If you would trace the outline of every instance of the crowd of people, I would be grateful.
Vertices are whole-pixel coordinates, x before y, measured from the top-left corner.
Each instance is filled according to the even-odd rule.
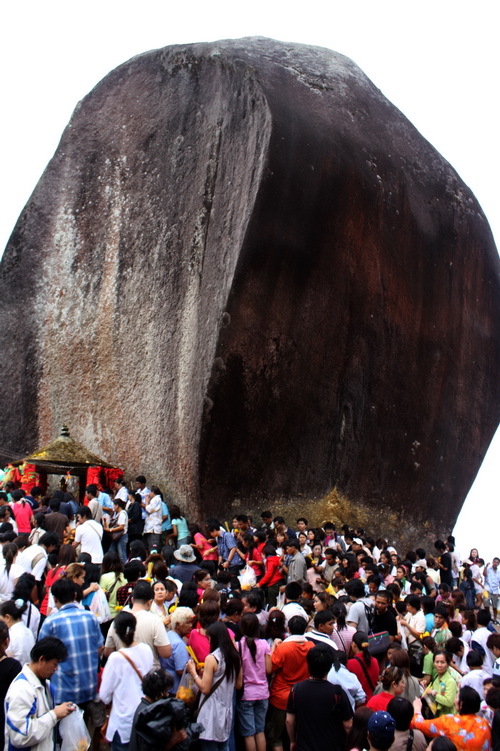
[[[432,549],[402,550],[362,529],[325,522],[316,528],[300,517],[291,528],[283,517],[266,510],[254,518],[243,512],[227,523],[211,517],[202,525],[190,524],[178,506],[166,501],[158,487],[148,488],[145,476],[138,476],[131,487],[120,477],[111,491],[88,484],[83,504],[61,490],[44,497],[37,486],[27,493],[8,482],[0,493],[0,721],[5,726],[6,748],[54,751],[61,740],[66,751],[69,725],[76,717],[86,732],[77,749],[109,743],[113,751],[201,747],[201,751],[283,751],[389,751],[423,751],[431,743],[434,751],[500,749],[500,633],[496,632],[500,575],[499,558],[486,563],[475,548],[462,558],[452,537],[436,541]]]

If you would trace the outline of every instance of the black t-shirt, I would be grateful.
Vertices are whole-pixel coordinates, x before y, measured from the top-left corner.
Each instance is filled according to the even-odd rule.
[[[383,614],[379,614],[375,613],[372,628],[374,633],[378,633],[386,631],[392,636],[396,636],[398,631],[396,618],[392,612],[388,611]]]
[[[343,751],[345,744],[345,733],[343,722],[349,720],[353,715],[350,702],[345,692],[340,686],[334,685],[325,680],[317,680],[309,679],[295,684],[290,692],[287,708],[287,712],[296,715],[296,742],[298,751]]]
[[[441,583],[445,583],[452,587],[454,583],[453,579],[452,570],[452,559],[450,553],[444,552],[440,558],[440,563],[448,570],[440,569]]]

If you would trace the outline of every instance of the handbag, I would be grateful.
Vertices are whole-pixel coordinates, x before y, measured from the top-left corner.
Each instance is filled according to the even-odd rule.
[[[388,631],[384,631],[373,634],[373,633],[368,636],[368,651],[371,656],[378,656],[386,653],[391,643],[391,639]]]
[[[438,708],[437,703],[434,698],[428,693],[432,688],[432,683],[429,684],[422,695],[421,700],[422,698],[422,715],[426,720],[435,718]]]
[[[123,530],[117,531],[113,531],[113,527],[117,525],[117,520],[115,520],[114,523],[112,521],[112,526],[108,527],[111,535],[112,540],[116,542],[116,541],[120,540],[123,535]]]

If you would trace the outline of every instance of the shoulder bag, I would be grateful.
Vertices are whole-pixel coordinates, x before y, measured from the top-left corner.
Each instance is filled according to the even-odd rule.
[[[360,664],[362,668],[368,683],[373,693],[374,690],[375,692],[375,686],[374,686],[363,659],[356,655],[354,659]]]

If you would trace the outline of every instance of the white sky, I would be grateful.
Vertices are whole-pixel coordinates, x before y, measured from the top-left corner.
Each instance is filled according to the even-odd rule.
[[[86,0],[26,0],[22,2],[3,2],[0,8],[0,58],[2,82],[3,116],[0,125],[0,201],[0,254],[6,243],[17,219],[53,152],[77,102],[110,70],[136,54],[164,45],[257,35],[328,47],[351,57],[452,165],[474,192],[488,218],[498,244],[500,240],[499,193],[500,158],[498,150],[500,46],[498,42],[500,11],[497,0],[397,0],[300,0],[252,0],[248,2],[160,0]],[[455,528],[461,553],[474,545],[487,559],[500,554],[496,541],[498,468],[500,461],[500,430],[496,436]]]

